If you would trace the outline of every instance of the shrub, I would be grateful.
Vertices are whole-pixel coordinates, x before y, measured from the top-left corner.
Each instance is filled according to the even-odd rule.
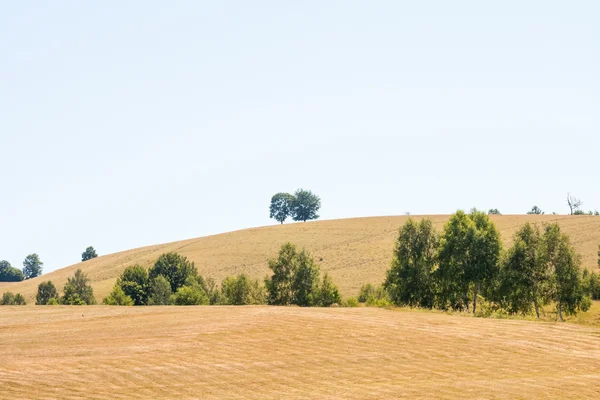
[[[17,305],[26,305],[26,301],[24,297],[19,293],[18,292],[15,296],[14,300],[14,304]]]
[[[230,305],[247,305],[266,304],[266,295],[265,288],[256,280],[250,280],[244,273],[236,277],[230,276],[223,280],[221,287],[221,304]]]
[[[319,300],[318,305],[325,307],[331,306],[334,304],[338,304],[338,305],[342,302],[340,294],[338,289],[331,279],[329,275],[325,272],[321,286],[319,292]]]
[[[168,280],[162,275],[159,275],[151,281],[149,292],[150,290],[150,295],[149,299],[148,304],[153,305],[168,305],[170,301],[171,291],[171,286]]]
[[[38,285],[38,289],[36,297],[36,305],[44,305],[48,304],[49,300],[53,298],[59,298],[59,295],[57,289],[51,281],[46,281],[48,282],[43,282]]]
[[[355,297],[351,297],[347,299],[346,300],[343,304],[346,307],[357,307],[359,306],[359,302],[358,301]]]
[[[176,293],[171,296],[171,303],[177,305],[209,305],[209,300],[205,292],[200,285],[196,284],[194,285],[186,285],[179,288]]]
[[[358,300],[361,303],[365,303],[372,302],[383,299],[388,299],[389,301],[389,296],[386,290],[381,285],[377,286],[369,283],[362,286],[359,293]]]
[[[367,302],[366,301],[366,306],[373,307],[382,307],[382,308],[386,307],[390,307],[393,305],[389,299],[390,298],[378,298],[380,299],[373,298],[369,298]]]
[[[58,299],[56,298],[50,298],[46,304],[47,305],[59,305],[60,303]]]
[[[103,304],[107,305],[120,306],[134,306],[134,300],[124,292],[120,285],[116,284],[114,287],[112,292],[108,296],[103,299]]]
[[[71,305],[92,305],[97,303],[93,293],[93,289],[89,284],[89,280],[86,274],[84,274],[80,268],[75,273],[73,277],[68,278],[67,282],[64,287],[64,292],[62,300],[62,304]]]
[[[1,302],[0,300],[0,305],[14,305],[15,299],[15,295],[11,292],[6,292],[4,293],[3,294]]]

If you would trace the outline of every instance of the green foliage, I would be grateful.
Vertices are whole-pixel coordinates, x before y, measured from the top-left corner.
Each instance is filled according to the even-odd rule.
[[[48,282],[43,282],[38,285],[38,289],[36,297],[36,305],[44,305],[48,304],[51,299],[58,299],[59,295],[57,289],[51,281],[46,281]]]
[[[90,246],[86,248],[86,249],[82,254],[82,262],[98,257],[98,256],[95,250],[92,246]]]
[[[47,305],[59,305],[60,303],[58,298],[50,298],[46,304]]]
[[[526,213],[529,214],[538,214],[536,215],[546,214],[537,206],[533,206],[531,210]]]
[[[0,301],[0,305],[26,305],[26,301],[24,297],[20,293],[14,294],[11,292],[4,292],[2,298]]]
[[[138,265],[134,265],[126,268],[117,281],[117,285],[119,285],[124,293],[126,295],[132,299],[135,305],[144,305],[148,304],[149,290],[149,278],[148,271],[144,268]]]
[[[439,260],[439,267],[436,273],[439,284],[439,292],[438,303],[443,308],[449,307],[456,309],[468,308],[469,294],[472,293],[473,303],[473,312],[476,312],[477,294],[486,293],[495,285],[494,279],[497,277],[502,246],[500,235],[494,224],[485,213],[474,210],[469,214],[460,211],[453,215],[445,227],[440,241]]]
[[[192,284],[181,286],[171,297],[171,303],[175,305],[209,305],[209,299],[206,293],[202,287],[197,283],[192,283]]]
[[[256,280],[249,279],[244,273],[236,277],[231,276],[224,279],[221,286],[221,291],[222,295],[220,300],[220,304],[229,305],[245,305],[266,304],[266,297],[265,288]]]
[[[43,263],[40,259],[38,255],[34,253],[27,256],[23,263],[23,274],[25,279],[29,279],[37,277],[42,274],[42,269]]]
[[[294,196],[288,193],[277,193],[272,197],[270,207],[270,218],[273,218],[282,224],[284,223],[286,219],[290,216],[292,212],[292,208],[295,200]]]
[[[8,261],[2,260],[0,263],[0,282],[14,282],[23,281],[25,278],[21,270],[12,267]]]
[[[170,283],[163,275],[159,275],[151,280],[149,291],[150,297],[149,295],[148,305],[168,305],[170,302],[170,297],[172,293]]]
[[[63,290],[62,304],[73,305],[90,305],[97,304],[93,293],[93,289],[89,284],[89,280],[86,274],[84,274],[80,268],[75,273],[73,277],[68,278]]]
[[[389,295],[387,291],[382,285],[376,286],[370,283],[361,286],[361,288],[359,293],[358,300],[361,303],[371,303],[380,300],[385,299],[389,300]]]
[[[341,296],[337,287],[333,282],[329,275],[325,272],[319,291],[319,296],[318,305],[324,307],[329,307],[335,304],[341,305],[342,301]]]
[[[313,306],[318,305],[319,299],[319,277],[320,273],[319,268],[307,251],[303,250],[297,255],[297,261],[292,280],[293,304],[301,306]]]
[[[198,272],[193,262],[189,262],[187,258],[182,256],[177,253],[172,252],[163,254],[159,257],[155,264],[149,271],[149,279],[151,280],[160,275],[166,278],[170,282],[172,292],[176,292],[179,288],[183,286],[188,278],[198,276]]]
[[[292,304],[293,300],[292,278],[296,267],[298,254],[294,245],[290,243],[286,243],[281,247],[277,260],[273,259],[269,260],[269,267],[274,274],[269,278],[265,279],[265,284],[269,295],[268,302],[273,305],[287,305]]]
[[[573,211],[572,215],[586,215],[586,212],[583,210],[578,209]],[[588,215],[593,215],[591,214],[590,214]]]
[[[321,206],[321,200],[317,195],[308,190],[298,189],[293,196],[294,200],[292,204],[292,210],[291,214],[294,221],[301,221],[305,222],[308,220],[318,219],[319,217],[318,212]]]
[[[500,288],[497,296],[510,313],[529,314],[534,307],[539,319],[539,307],[547,303],[547,286],[550,278],[544,256],[542,236],[538,228],[526,222],[514,235],[512,247],[508,250],[502,266]]]
[[[434,304],[434,292],[435,286],[433,273],[437,260],[437,249],[439,242],[439,238],[431,220],[423,219],[418,223],[410,218],[400,230],[396,241],[391,269],[387,273],[384,287],[390,295],[391,301],[397,305],[407,305],[413,307],[422,307],[431,308]]]
[[[103,299],[103,304],[107,305],[118,306],[134,306],[134,300],[123,291],[122,287],[118,284],[116,284],[112,291],[109,295]]]
[[[359,304],[358,300],[354,297],[349,297],[343,304],[344,307],[358,307],[359,305]]]
[[[585,293],[593,300],[600,300],[600,275],[594,272],[589,273],[589,270],[584,270],[582,280],[583,278],[583,284],[585,289]]]
[[[490,209],[488,212],[489,215],[501,215],[501,213],[498,209],[494,208],[495,209]]]

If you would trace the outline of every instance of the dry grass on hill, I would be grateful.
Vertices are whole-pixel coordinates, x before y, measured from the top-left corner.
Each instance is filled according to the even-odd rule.
[[[280,246],[287,241],[306,247],[318,261],[323,271],[329,271],[344,296],[356,295],[361,285],[368,282],[379,283],[383,280],[390,263],[394,242],[398,229],[409,217],[395,216],[346,219],[279,225],[250,229],[130,250],[105,256],[58,270],[35,279],[15,284],[0,284],[0,293],[6,290],[22,293],[32,302],[39,283],[43,280],[52,280],[61,291],[67,277],[80,268],[89,275],[99,301],[109,293],[118,275],[128,266],[137,263],[149,267],[162,252],[177,251],[195,262],[203,276],[215,278],[219,282],[226,276],[243,272],[261,280],[268,272],[267,260],[276,256]],[[509,243],[514,232],[526,221],[541,223],[558,222],[570,236],[577,249],[582,254],[584,266],[597,268],[597,252],[600,241],[600,217],[587,216],[524,215],[512,216],[492,216],[502,234],[505,243]],[[439,231],[449,216],[430,216]]]
[[[196,399],[247,399],[310,398],[316,399],[413,398],[495,398],[499,399],[520,398],[600,398],[600,329],[571,324],[485,319],[453,316],[432,312],[406,312],[367,308],[306,309],[294,307],[107,307],[28,306],[1,308],[0,317],[0,399]]]

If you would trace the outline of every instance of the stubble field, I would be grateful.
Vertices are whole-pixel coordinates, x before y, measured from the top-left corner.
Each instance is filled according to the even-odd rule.
[[[366,308],[307,309],[294,307],[107,307],[28,306],[24,307],[3,307],[0,313],[0,399],[196,399],[249,399],[308,398],[312,399],[475,398],[600,398],[600,329],[576,324],[484,319],[448,315],[434,312],[415,312]]]

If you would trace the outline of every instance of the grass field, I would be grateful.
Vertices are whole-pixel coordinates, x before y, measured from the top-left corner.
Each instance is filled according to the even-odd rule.
[[[300,398],[320,399],[467,398],[583,398],[600,399],[600,328],[572,324],[471,318],[447,315],[435,312],[411,312],[369,308],[225,307],[107,307],[27,306],[23,307],[3,307],[0,313],[0,398],[5,399],[190,399],[194,398],[255,399]]]
[[[345,219],[280,225],[250,229],[130,250],[105,256],[55,271],[38,278],[14,284],[0,283],[0,293],[9,290],[22,293],[31,302],[41,281],[50,279],[61,290],[68,276],[72,275],[79,267],[91,278],[98,302],[109,293],[116,279],[127,266],[137,263],[149,267],[162,252],[177,251],[195,262],[202,275],[215,278],[219,282],[226,276],[244,272],[260,280],[269,272],[266,260],[276,256],[279,248],[287,240],[309,250],[320,264],[323,271],[329,271],[344,297],[356,295],[361,285],[368,282],[381,283],[390,262],[394,243],[398,229],[406,220],[406,216]],[[597,253],[600,242],[600,217],[588,216],[520,215],[516,216],[492,216],[502,234],[505,244],[509,244],[514,233],[524,222],[544,223],[557,222],[571,237],[576,249],[581,253],[585,267],[597,269]],[[440,232],[449,216],[430,216]]]

